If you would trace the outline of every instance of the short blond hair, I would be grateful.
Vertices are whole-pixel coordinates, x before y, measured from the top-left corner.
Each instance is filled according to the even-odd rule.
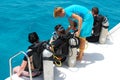
[[[54,9],[54,11],[53,15],[55,18],[59,16],[59,15],[63,10],[63,8],[62,7],[58,7]]]

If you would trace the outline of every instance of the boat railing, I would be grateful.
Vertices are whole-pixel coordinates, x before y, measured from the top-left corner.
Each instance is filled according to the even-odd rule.
[[[10,73],[10,80],[12,80],[13,71],[12,68],[12,59],[20,55],[20,54],[24,54],[27,58],[28,63],[28,67],[30,75],[30,80],[32,80],[32,74],[31,69],[30,62],[29,58],[24,51],[21,51],[19,52],[13,56],[9,59],[9,63]]]

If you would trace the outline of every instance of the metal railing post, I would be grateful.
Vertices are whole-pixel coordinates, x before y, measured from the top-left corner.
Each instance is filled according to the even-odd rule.
[[[10,79],[12,80],[12,73],[13,75],[12,66],[12,59],[16,57],[21,54],[24,54],[27,58],[28,62],[28,66],[30,75],[30,80],[32,80],[32,74],[31,69],[30,62],[29,58],[24,51],[21,51],[19,52],[9,59],[9,63],[10,71]]]

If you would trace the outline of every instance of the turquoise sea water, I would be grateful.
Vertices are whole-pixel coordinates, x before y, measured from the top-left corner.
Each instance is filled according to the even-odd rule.
[[[48,40],[50,37],[52,32],[53,32],[55,24],[62,24],[66,29],[68,24],[68,23],[67,19],[59,19],[61,18],[55,19],[53,17],[53,11],[56,6],[66,7],[72,4],[77,4],[85,6],[90,9],[95,6],[96,6],[100,9],[100,13],[108,17],[109,19],[110,25],[109,30],[114,27],[114,26],[120,22],[120,5],[119,7],[120,0],[113,0],[115,1],[107,0],[67,0],[0,0],[0,80],[4,80],[5,78],[9,76],[9,67],[8,62],[9,58],[15,54],[16,53],[22,50],[24,51],[28,48],[27,47],[29,44],[27,39],[28,33],[35,31],[36,32],[39,34],[40,40]]]

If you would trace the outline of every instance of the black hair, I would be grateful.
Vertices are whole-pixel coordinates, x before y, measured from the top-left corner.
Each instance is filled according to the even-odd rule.
[[[93,7],[92,10],[93,13],[94,11],[94,14],[98,14],[99,13],[99,9],[97,7]]]
[[[33,44],[35,42],[39,41],[39,38],[36,32],[33,32],[28,34],[28,38],[29,42]]]
[[[56,25],[54,29],[56,30],[54,31],[60,31],[60,33],[65,34],[65,30],[63,26],[61,24],[57,24],[59,25]]]
[[[56,30],[54,31],[60,31],[65,30],[63,26],[59,24],[57,25],[56,25],[54,29]]]
[[[54,31],[58,31],[59,27],[63,25],[57,24],[59,25],[56,25],[54,29],[56,30]]]

